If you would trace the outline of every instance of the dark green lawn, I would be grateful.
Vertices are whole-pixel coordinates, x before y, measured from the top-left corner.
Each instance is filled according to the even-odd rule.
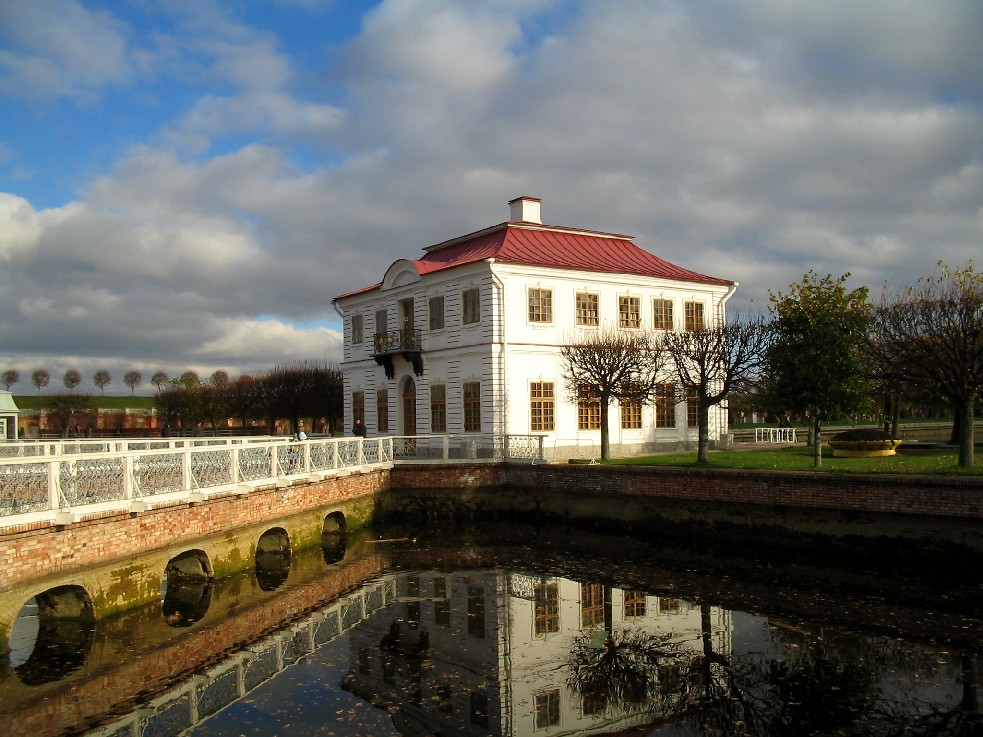
[[[749,450],[711,451],[706,467],[759,470],[812,471],[818,470],[830,473],[874,473],[899,474],[962,475],[983,476],[983,448],[977,448],[975,468],[961,468],[957,466],[958,454],[954,449],[928,449],[915,451],[901,452],[894,456],[874,458],[834,458],[825,447],[821,468],[816,470],[813,460],[813,449],[809,447],[794,447],[771,450]],[[610,464],[656,466],[696,466],[696,450],[687,452],[628,458],[611,460]]]

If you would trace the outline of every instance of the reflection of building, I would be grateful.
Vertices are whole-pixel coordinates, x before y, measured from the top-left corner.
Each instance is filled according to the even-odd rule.
[[[731,647],[731,613],[713,607],[703,610],[679,599],[672,599],[560,578],[541,578],[493,570],[450,574],[430,572],[396,577],[397,601],[352,632],[352,661],[344,686],[360,696],[393,709],[397,725],[405,735],[498,735],[512,737],[545,733],[552,735],[585,735],[610,732],[652,722],[663,715],[650,706],[634,709],[609,703],[601,694],[580,694],[569,684],[569,664],[579,642],[604,639],[603,631],[640,633],[652,641],[670,638],[679,647],[660,661],[656,687],[666,692],[683,688],[687,668],[704,653],[703,617],[710,616],[710,639],[714,652],[727,656]]]
[[[725,304],[737,284],[675,266],[636,246],[629,236],[542,224],[539,199],[523,197],[510,201],[510,221],[428,247],[420,258],[394,261],[379,284],[335,297],[334,304],[344,320],[344,375],[346,424],[361,418],[371,433],[417,435],[452,433],[541,434],[553,453],[567,456],[599,447],[601,406],[589,391],[572,400],[565,389],[560,350],[574,335],[619,330],[640,334],[651,331],[692,330],[724,321]],[[676,402],[678,389],[667,376],[658,401],[649,407],[629,402],[609,408],[612,447],[624,450],[675,445],[695,437],[696,402]],[[726,412],[711,407],[711,440],[726,430]]]

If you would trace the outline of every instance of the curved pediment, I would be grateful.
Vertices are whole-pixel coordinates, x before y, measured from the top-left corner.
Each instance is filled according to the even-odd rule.
[[[387,271],[382,282],[382,289],[387,290],[418,282],[422,279],[413,261],[405,259],[400,259],[392,264]]]

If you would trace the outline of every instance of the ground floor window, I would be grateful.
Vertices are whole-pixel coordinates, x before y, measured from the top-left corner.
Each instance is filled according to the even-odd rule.
[[[590,386],[582,385],[578,391],[578,430],[596,430],[600,428],[600,416],[601,410],[600,399]]]
[[[559,604],[558,583],[552,582],[550,583],[539,583],[535,585],[534,618],[535,635],[559,632]]]
[[[604,588],[602,584],[597,584],[581,583],[581,628],[591,627],[604,624]]]
[[[364,424],[365,416],[365,396],[363,391],[356,391],[352,393],[352,406],[353,422],[360,421]]]
[[[664,383],[658,385],[656,390],[655,407],[656,428],[673,428],[676,426],[675,413],[675,388],[672,384]]]
[[[388,390],[377,390],[376,394],[377,404],[377,430],[381,433],[388,432],[389,428],[389,411]]]
[[[530,415],[531,419],[530,428],[532,432],[551,432],[555,429],[554,410],[554,382],[531,382],[530,387]]]
[[[539,693],[536,697],[536,728],[539,729],[560,724],[560,702],[559,689]]]
[[[621,425],[622,429],[642,429],[642,407],[640,401],[625,398],[620,402],[621,416]]]
[[[464,432],[481,432],[481,407],[480,382],[466,382],[463,386],[463,396]]]
[[[446,388],[444,384],[432,385],[430,390],[431,404],[431,432],[438,433],[442,433],[446,432],[447,428],[446,422],[447,418],[446,395]]]
[[[690,390],[687,394],[687,399],[686,403],[687,409],[687,427],[692,428],[698,427],[699,423],[699,395],[697,390]]]

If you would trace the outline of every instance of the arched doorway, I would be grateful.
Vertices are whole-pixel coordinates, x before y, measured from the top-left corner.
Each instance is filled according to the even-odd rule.
[[[403,385],[403,389],[401,394],[402,400],[402,434],[408,436],[413,436],[417,434],[416,386],[412,377],[405,377]]]

